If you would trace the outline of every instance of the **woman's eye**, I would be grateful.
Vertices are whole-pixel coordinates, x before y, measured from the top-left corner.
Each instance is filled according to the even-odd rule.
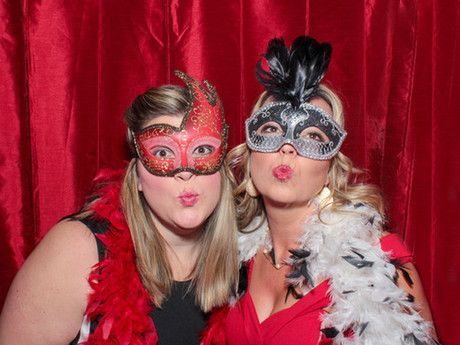
[[[158,147],[152,150],[152,155],[155,157],[165,159],[174,157],[174,155],[173,151],[165,147]]]
[[[196,156],[205,156],[209,155],[215,151],[215,148],[209,145],[201,145],[194,149],[193,154]]]
[[[261,127],[258,132],[262,135],[274,135],[281,134],[282,132],[282,130],[276,125],[272,124],[268,123],[270,124],[266,124]]]
[[[301,138],[310,139],[319,142],[327,142],[329,141],[327,136],[320,130],[314,127],[309,127],[302,131],[300,135]]]
[[[308,136],[311,140],[312,139],[316,141],[323,142],[325,141],[322,135],[318,133],[312,132],[314,133],[309,133]]]

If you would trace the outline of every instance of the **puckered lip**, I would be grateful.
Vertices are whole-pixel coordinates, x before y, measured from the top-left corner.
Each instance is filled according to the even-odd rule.
[[[287,181],[291,179],[293,175],[294,171],[290,166],[285,164],[283,164],[276,166],[272,171],[272,175],[278,180],[283,181]]]
[[[178,195],[179,202],[183,205],[181,206],[189,207],[193,206],[198,202],[199,198],[199,193],[192,191],[185,191]]]

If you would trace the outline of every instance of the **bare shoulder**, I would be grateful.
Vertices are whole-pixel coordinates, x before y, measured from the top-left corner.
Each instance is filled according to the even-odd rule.
[[[74,220],[65,220],[58,223],[52,228],[48,232],[32,254],[39,252],[42,250],[51,250],[56,251],[57,254],[61,254],[70,258],[75,255],[81,257],[86,256],[91,253],[95,254],[93,250],[97,249],[94,236],[91,232],[82,222]],[[73,248],[77,248],[80,250],[75,250],[69,251],[68,244]]]
[[[97,263],[98,259],[96,242],[94,236],[86,226],[78,221],[62,221],[53,227],[29,256],[17,274],[10,288],[0,319],[0,343],[29,344],[68,344],[78,332],[82,321],[88,295],[91,291],[87,279],[93,265]]]
[[[78,221],[71,221],[67,220],[56,224],[46,235],[30,255],[19,272],[18,276],[26,275],[38,279],[43,277],[36,277],[36,272],[47,272],[46,277],[59,279],[60,276],[71,276],[78,272],[82,273],[89,273],[91,266],[97,263],[97,248],[94,236],[88,228],[82,223]],[[81,278],[86,281],[87,274]]]

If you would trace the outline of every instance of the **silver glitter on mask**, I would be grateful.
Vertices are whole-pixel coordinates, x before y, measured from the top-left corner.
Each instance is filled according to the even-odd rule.
[[[249,118],[245,121],[246,137],[246,143],[250,149],[259,152],[276,152],[285,144],[290,144],[295,148],[298,154],[304,157],[317,160],[328,160],[335,156],[339,150],[346,136],[346,132],[322,109],[309,103],[305,103],[295,110],[289,102],[273,102],[263,107],[257,111]],[[301,134],[306,128],[316,127],[327,136],[327,140],[323,141],[316,140],[309,137],[301,136]],[[280,126],[281,130],[276,133],[258,133],[260,128],[270,122],[274,122]]]

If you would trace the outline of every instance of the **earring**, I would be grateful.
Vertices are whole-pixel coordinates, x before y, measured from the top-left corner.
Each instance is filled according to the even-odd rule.
[[[329,189],[327,185],[325,185],[319,193],[316,198],[317,203],[320,205],[326,205],[332,202],[333,200],[332,196],[330,195],[332,194],[330,189]]]
[[[259,194],[251,178],[249,178],[246,184],[245,188],[246,192],[250,197],[255,198],[259,195]]]

